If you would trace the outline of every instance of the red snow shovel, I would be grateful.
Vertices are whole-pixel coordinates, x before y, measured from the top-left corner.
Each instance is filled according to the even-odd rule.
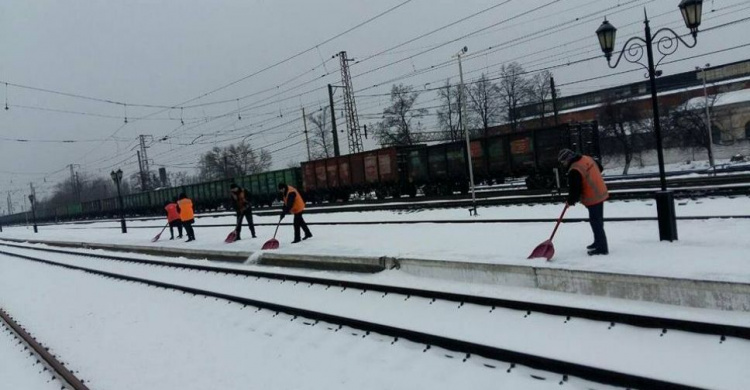
[[[279,221],[276,228],[273,238],[267,241],[262,247],[263,250],[274,250],[279,248],[279,241],[275,238],[279,228],[281,222],[283,218],[282,216]]]
[[[237,232],[238,231],[234,230],[233,231],[229,233],[225,240],[225,243],[232,243],[236,241],[237,236]]]
[[[553,257],[555,252],[554,247],[552,241],[565,214],[569,206],[566,202],[565,207],[562,212],[549,239],[540,244],[533,250],[528,259],[544,258],[548,261]]]
[[[155,242],[159,240],[161,235],[169,225],[169,222],[167,222],[167,223],[158,235],[155,236],[152,240],[152,242]]]

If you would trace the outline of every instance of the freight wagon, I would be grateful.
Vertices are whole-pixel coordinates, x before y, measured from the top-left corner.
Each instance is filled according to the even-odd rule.
[[[419,187],[428,196],[448,195],[457,192],[468,193],[469,185],[466,147],[465,140],[428,146],[391,147],[355,154],[318,160],[302,163],[304,187],[311,201],[322,201],[347,200],[354,194],[362,194],[374,192],[379,199],[389,196],[397,198],[404,195],[415,196]],[[503,183],[507,177],[525,177],[528,189],[553,188],[556,184],[554,169],[558,167],[557,156],[560,149],[569,148],[599,158],[600,154],[597,122],[565,125],[473,139],[470,143],[472,163],[476,183],[496,184]]]
[[[277,188],[278,183],[285,182],[302,190],[303,186],[300,167],[285,169],[244,176],[231,179],[224,179],[175,187],[163,188],[139,193],[123,195],[124,212],[128,216],[157,215],[163,213],[164,202],[175,198],[184,191],[194,202],[196,212],[215,210],[223,206],[229,207],[229,186],[233,181],[250,191],[252,201],[255,207],[270,206],[279,196]],[[53,222],[63,220],[72,220],[106,218],[113,218],[119,216],[120,210],[119,202],[117,197],[111,197],[51,208],[40,206],[36,211],[37,222]],[[7,225],[25,224],[27,218],[31,221],[31,212],[0,217],[0,224]]]
[[[197,212],[215,210],[229,205],[229,184],[236,182],[250,192],[255,207],[270,206],[278,197],[277,186],[281,181],[297,187],[308,202],[348,200],[352,194],[374,194],[380,199],[387,197],[415,196],[420,188],[426,197],[468,192],[469,186],[465,141],[428,145],[417,145],[405,147],[390,147],[348,155],[301,163],[301,168],[292,168],[239,177],[149,191],[122,196],[126,215],[130,216],[162,214],[164,203],[184,191],[193,201]],[[552,188],[557,184],[553,169],[558,166],[556,158],[560,149],[568,148],[599,158],[598,125],[594,122],[553,127],[472,139],[470,143],[472,164],[476,183],[497,184],[509,177],[526,177],[527,189]],[[62,206],[52,209],[41,207],[37,211],[37,220],[44,221],[101,218],[111,218],[119,215],[119,200],[115,197]],[[21,213],[0,218],[1,224],[19,224],[26,220],[27,214]]]

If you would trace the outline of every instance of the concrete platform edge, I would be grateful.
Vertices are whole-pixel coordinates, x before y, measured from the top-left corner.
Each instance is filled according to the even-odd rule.
[[[262,265],[340,271],[373,273],[388,269],[395,269],[418,276],[463,282],[493,284],[586,295],[590,295],[700,308],[734,311],[750,311],[750,284],[744,283],[699,280],[640,275],[621,274],[529,266],[386,257],[351,257],[263,252],[253,262]],[[124,245],[62,241],[32,240],[1,238],[8,241],[45,244],[64,247],[98,249],[176,257],[234,262],[246,262],[254,253],[249,251],[237,251],[160,247],[141,245]]]

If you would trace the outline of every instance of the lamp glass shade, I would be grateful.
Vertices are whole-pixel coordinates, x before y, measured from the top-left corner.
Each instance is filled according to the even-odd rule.
[[[700,26],[702,19],[702,0],[682,0],[679,5],[686,27],[692,31],[695,31]]]
[[[611,24],[606,20],[605,20],[597,30],[596,33],[600,43],[601,49],[606,55],[610,55],[614,50],[617,29]]]

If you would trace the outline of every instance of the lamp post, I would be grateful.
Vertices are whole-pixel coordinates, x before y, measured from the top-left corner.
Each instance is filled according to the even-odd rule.
[[[624,57],[628,62],[640,65],[646,69],[650,82],[653,117],[660,177],[661,191],[656,192],[657,209],[660,237],[662,241],[673,241],[678,240],[673,193],[667,190],[663,153],[662,139],[656,83],[656,78],[662,74],[655,68],[668,56],[676,52],[680,42],[689,48],[693,48],[697,43],[698,28],[701,22],[703,0],[682,0],[678,6],[682,14],[686,26],[690,31],[694,42],[689,43],[673,30],[668,28],[661,28],[652,34],[647,15],[644,8],[644,28],[645,38],[633,37],[625,43],[613,65],[611,61],[614,50],[617,29],[605,19],[596,32],[602,50],[610,68],[616,68]],[[653,50],[654,44],[661,55],[660,59],[655,62]],[[645,53],[647,58],[646,65],[642,61]]]
[[[710,64],[706,64],[705,67],[696,67],[696,70],[701,70],[703,85],[705,106],[706,122],[707,129],[708,135],[708,150],[709,164],[711,168],[714,168],[715,162],[713,150],[713,139],[711,118],[710,113],[709,104],[706,81],[706,75],[705,73],[706,69],[710,67]],[[714,170],[714,174],[716,173]]]
[[[121,191],[121,184],[123,173],[121,169],[116,170],[118,171],[111,171],[111,179],[115,182],[117,189],[119,206],[121,227],[122,233],[127,233],[127,230],[124,213],[124,208],[122,196]]]
[[[472,208],[469,213],[475,217],[477,214],[477,210],[473,169],[473,163],[471,153],[469,130],[467,124],[467,115],[466,104],[465,89],[463,75],[461,58],[469,49],[465,46],[453,57],[456,57],[458,61],[460,80],[459,98],[461,102],[461,125],[465,135],[466,147],[466,156],[469,173],[470,187],[472,198]]]
[[[35,215],[35,198],[34,194],[31,194],[27,196],[29,200],[31,205],[32,216],[32,220],[34,233],[38,233],[38,228]]]

